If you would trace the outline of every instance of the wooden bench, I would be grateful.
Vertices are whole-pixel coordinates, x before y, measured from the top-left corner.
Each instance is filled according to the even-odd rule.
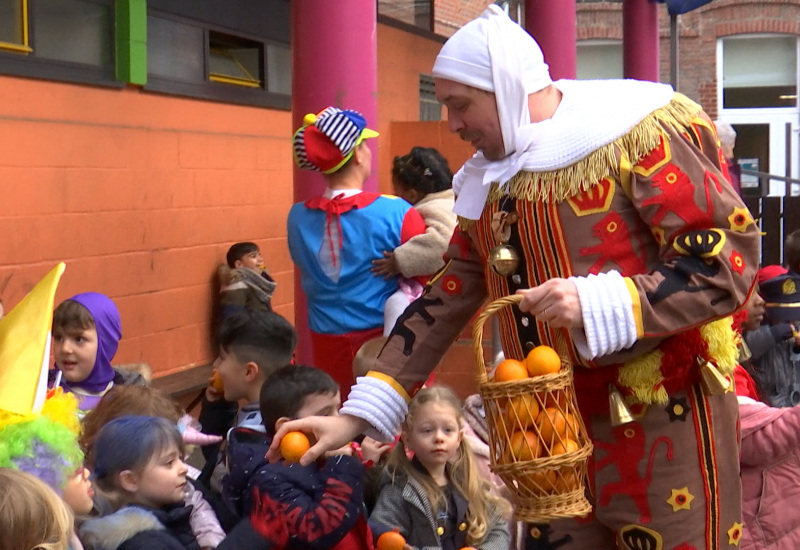
[[[211,375],[213,365],[210,363],[167,375],[154,378],[151,383],[152,387],[175,399],[184,405],[189,413],[199,401],[195,399],[208,384],[208,380]]]

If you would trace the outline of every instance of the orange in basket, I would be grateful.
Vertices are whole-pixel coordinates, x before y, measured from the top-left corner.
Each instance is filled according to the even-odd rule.
[[[539,345],[530,350],[526,358],[525,362],[528,373],[532,377],[549,374],[554,374],[560,371],[562,364],[561,359],[557,352],[551,347],[544,345]]]
[[[524,379],[528,378],[528,371],[526,365],[520,361],[513,359],[504,359],[496,368],[494,374],[494,382],[504,382]]]
[[[534,395],[528,394],[524,394],[510,399],[505,412],[505,421],[508,426],[516,427],[518,426],[525,430],[531,427],[535,423],[540,411],[540,406]]]
[[[545,443],[550,447],[562,440],[577,437],[578,429],[578,424],[574,416],[569,413],[563,413],[559,409],[552,407],[548,407],[539,413],[537,420],[541,436]]]
[[[536,433],[531,431],[517,431],[512,434],[510,438],[510,444],[509,449],[513,458],[522,461],[528,461],[541,456],[543,447],[542,442]]]

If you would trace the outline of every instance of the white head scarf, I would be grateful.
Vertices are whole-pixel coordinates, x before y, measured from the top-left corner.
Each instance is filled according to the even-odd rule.
[[[453,178],[453,187],[457,197],[454,210],[458,215],[471,219],[478,219],[484,207],[491,183],[496,181],[502,186],[521,170],[533,172],[551,171],[571,165],[598,148],[622,136],[650,112],[667,104],[675,93],[668,85],[630,81],[560,81],[555,84],[563,92],[562,102],[553,118],[531,124],[527,96],[552,84],[542,52],[535,40],[496,5],[490,5],[481,16],[462,27],[443,46],[434,64],[432,75],[495,93],[506,158],[494,161],[487,160],[481,151],[475,154]]]

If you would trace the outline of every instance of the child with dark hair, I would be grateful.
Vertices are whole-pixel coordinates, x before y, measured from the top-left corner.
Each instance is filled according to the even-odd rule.
[[[302,466],[298,463],[283,463],[265,464],[254,472],[246,482],[244,513],[253,507],[253,502],[249,495],[261,494],[264,499],[269,498],[283,511],[289,521],[290,539],[286,549],[306,548],[348,550],[372,549],[371,536],[367,525],[363,500],[363,485],[364,467],[358,459],[348,454],[350,446],[331,452],[323,462]],[[308,366],[287,366],[273,373],[262,386],[260,399],[261,415],[267,433],[271,438],[280,426],[292,419],[314,416],[337,416],[341,401],[339,387],[330,375],[319,369]]]
[[[52,329],[53,352],[55,359],[55,370],[51,372],[51,386],[62,386],[65,391],[74,393],[79,401],[81,411],[91,410],[114,384],[145,384],[149,368],[141,365],[140,372],[123,369],[115,370],[111,364],[122,335],[119,311],[113,301],[103,294],[91,292],[76,295],[61,303],[54,311]]]
[[[220,265],[218,269],[218,275],[221,287],[219,301],[219,318],[220,322],[229,316],[244,309],[272,310],[271,299],[276,287],[276,283],[267,270],[259,248],[254,242],[239,242],[231,246],[226,255],[227,264]]]
[[[789,234],[785,239],[784,246],[784,255],[786,264],[789,270],[800,274],[800,229],[798,229]]]
[[[755,382],[759,396],[766,403],[774,407],[788,407],[800,404],[800,334],[796,331],[800,320],[800,274],[789,272],[773,275],[780,272],[767,267],[761,269],[772,276],[760,278],[759,292],[762,299],[753,298],[751,306],[755,307],[760,305],[766,325],[756,326],[748,320],[743,324],[743,337],[749,349],[751,357],[742,363]]]
[[[383,252],[383,258],[373,260],[373,273],[387,277],[401,276],[401,289],[388,299],[385,310],[385,336],[391,331],[397,318],[413,299],[419,296],[422,289],[416,277],[426,279],[444,266],[443,256],[449,243],[456,225],[456,216],[453,211],[454,195],[452,188],[452,174],[447,161],[435,148],[415,147],[407,154],[393,158],[392,179],[395,194],[412,204],[422,217],[426,226],[425,232],[415,236],[393,250]]]
[[[211,489],[222,494],[225,508],[215,507],[224,527],[229,527],[241,514],[239,500],[242,495],[225,477],[228,473],[234,480],[242,469],[251,469],[266,461],[264,456],[269,444],[262,424],[259,406],[259,393],[265,380],[272,372],[291,363],[296,343],[296,334],[291,324],[277,313],[261,310],[243,310],[224,320],[218,333],[219,355],[213,364],[224,389],[221,394],[211,386],[207,388],[199,419],[200,423],[208,433],[226,435],[226,451],[218,456],[213,448],[204,447],[207,463],[200,481],[207,482]],[[237,412],[239,400],[244,400],[245,404]]]
[[[79,529],[81,538],[90,549],[149,550],[156,549],[172,550],[201,549],[189,522],[192,506],[184,503],[187,467],[183,460],[184,450],[182,438],[173,423],[164,418],[129,415],[114,419],[101,429],[95,441],[95,483],[111,498],[115,512],[107,516],[86,520]],[[265,549],[282,547],[287,535],[284,519],[279,517],[275,510],[256,507],[249,520],[242,521],[216,548],[223,549]]]

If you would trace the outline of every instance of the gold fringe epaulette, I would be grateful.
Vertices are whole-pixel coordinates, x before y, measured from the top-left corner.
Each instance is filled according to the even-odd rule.
[[[630,401],[645,404],[667,404],[669,397],[663,385],[664,378],[661,368],[662,364],[670,361],[661,350],[656,349],[626,363],[619,370],[618,381],[621,386],[627,389],[630,394]],[[706,324],[699,328],[701,338],[706,342],[708,358],[712,359],[718,370],[724,375],[731,375],[737,363],[738,352],[737,343],[737,334],[732,327],[732,317],[726,317]]]
[[[558,202],[589,189],[607,177],[618,174],[618,150],[624,151],[632,164],[636,164],[658,145],[662,126],[669,125],[679,129],[690,125],[701,111],[701,106],[682,94],[676,93],[671,101],[665,106],[654,111],[643,119],[629,132],[610,143],[597,149],[582,159],[569,166],[555,170],[543,172],[520,171],[501,189],[497,183],[492,183],[488,197],[488,203],[496,202],[505,196],[533,201]],[[475,220],[459,217],[458,224],[460,229],[467,231],[473,226]]]

